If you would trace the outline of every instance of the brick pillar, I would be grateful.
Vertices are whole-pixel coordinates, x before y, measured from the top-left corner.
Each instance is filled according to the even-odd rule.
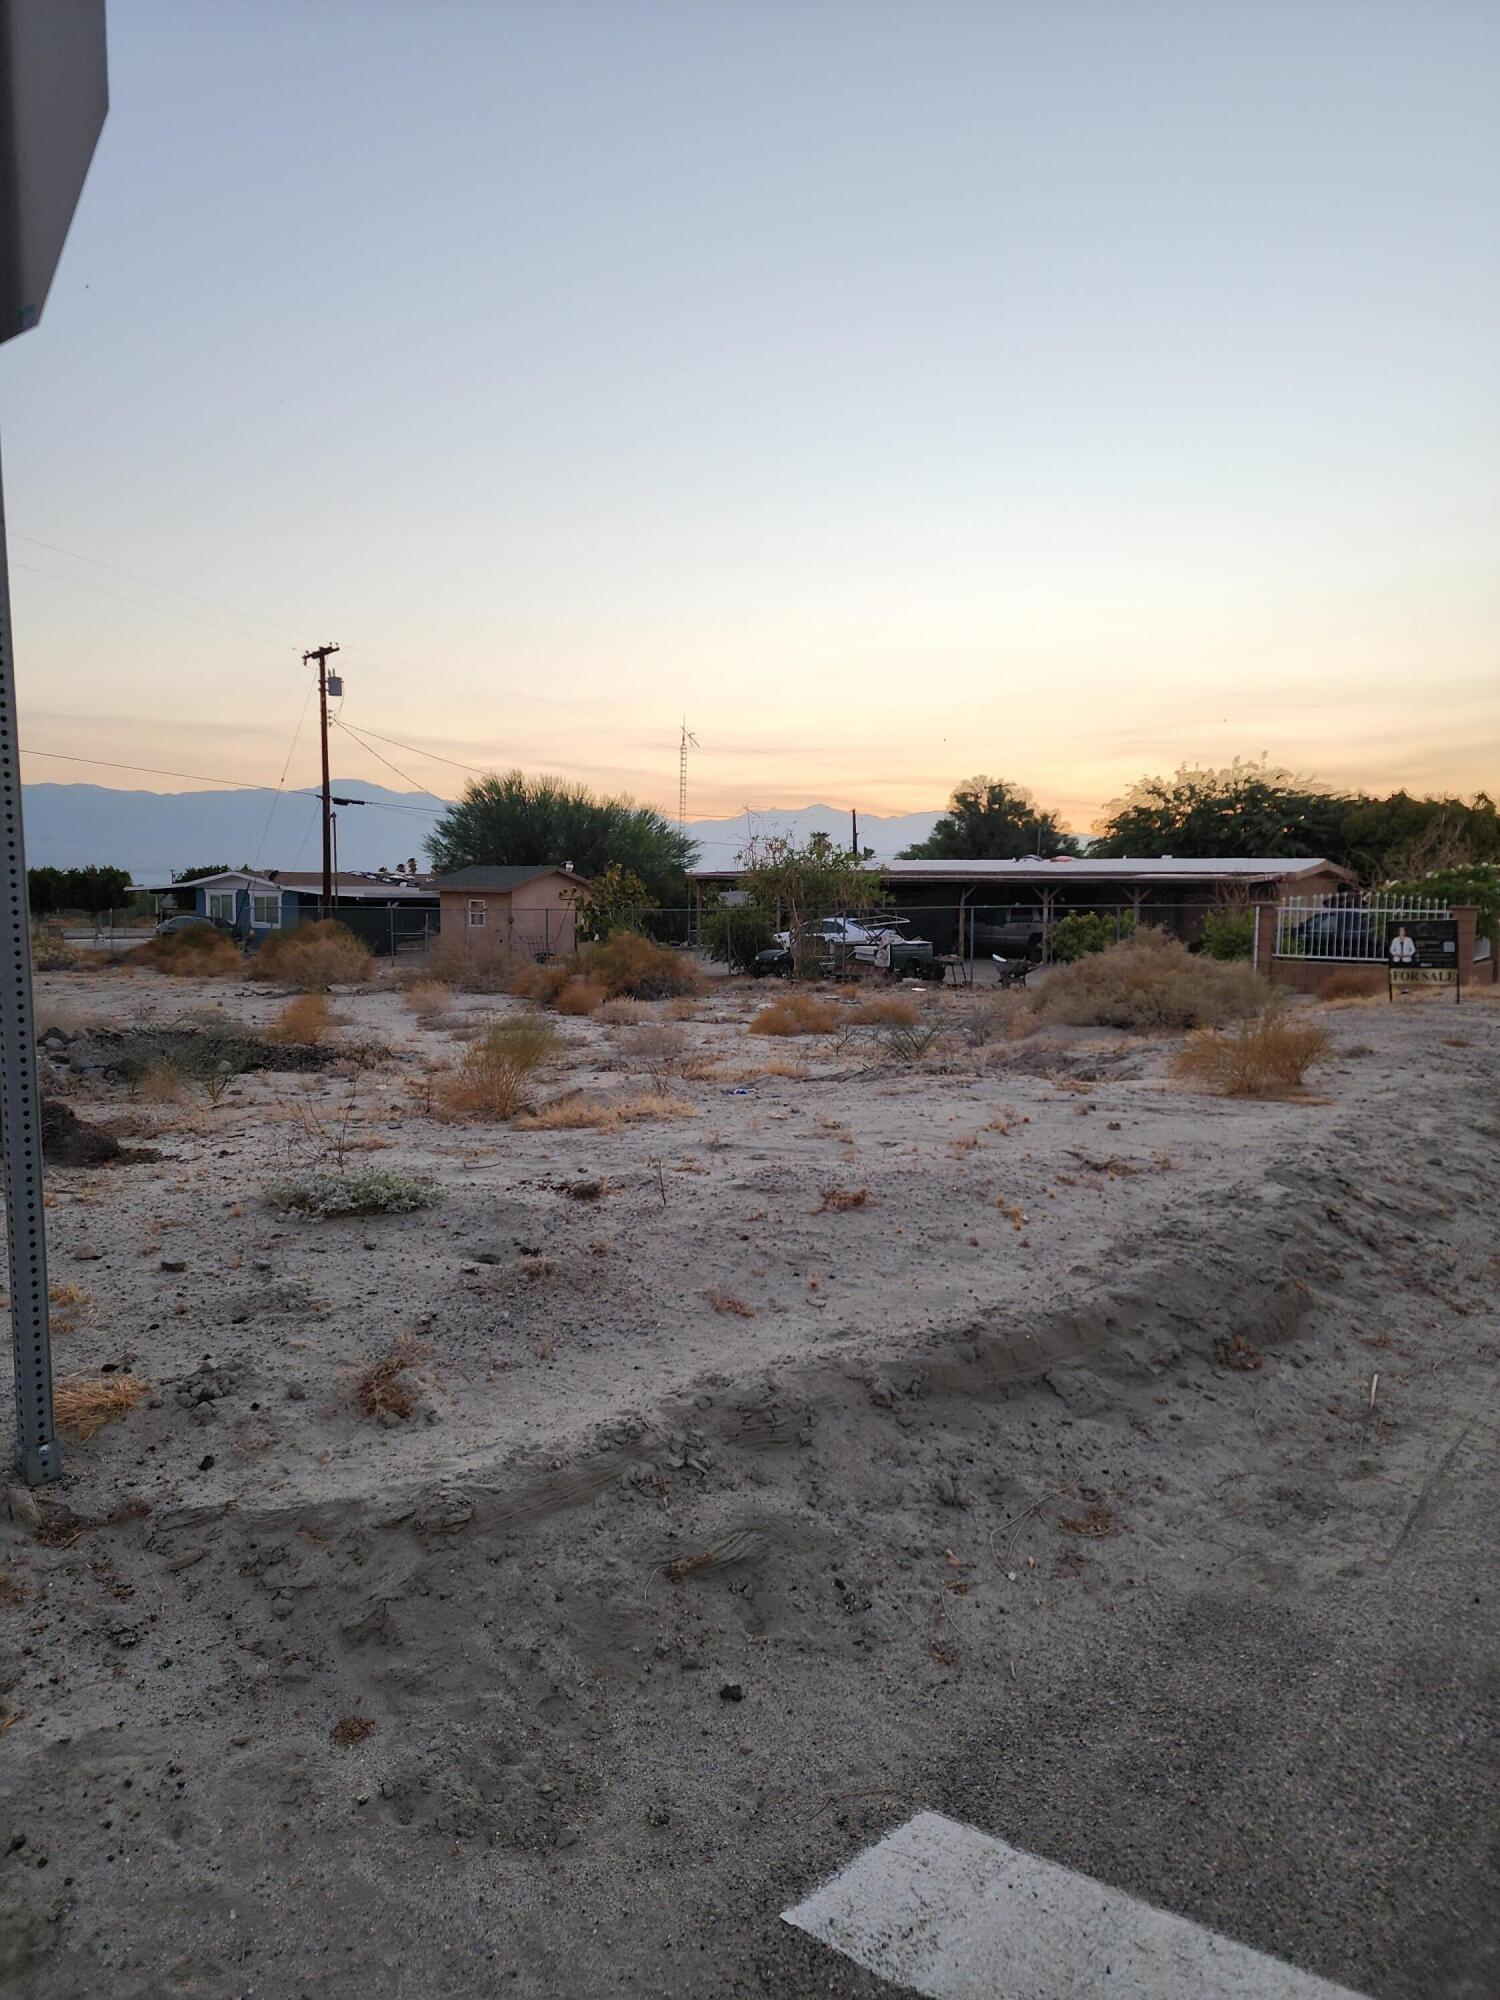
[[[1451,905],[1451,914],[1458,926],[1458,976],[1462,987],[1470,986],[1474,977],[1474,961],[1477,938],[1477,906]]]
[[[1253,964],[1260,974],[1268,980],[1272,978],[1272,967],[1277,925],[1277,904],[1261,904],[1255,905],[1255,938],[1253,952]]]

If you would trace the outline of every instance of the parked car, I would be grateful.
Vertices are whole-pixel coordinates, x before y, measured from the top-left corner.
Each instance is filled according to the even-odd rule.
[[[1317,912],[1297,927],[1296,936],[1305,956],[1365,956],[1375,959],[1383,957],[1385,917],[1382,913],[1351,906],[1331,908]]]
[[[996,924],[977,922],[974,926],[974,941],[977,949],[986,950],[997,959],[1037,963],[1042,959],[1046,929],[1039,920],[1025,919]]]
[[[167,937],[198,926],[203,926],[224,934],[232,935],[233,926],[221,918],[188,912],[175,914],[164,919],[155,926],[155,936]]]

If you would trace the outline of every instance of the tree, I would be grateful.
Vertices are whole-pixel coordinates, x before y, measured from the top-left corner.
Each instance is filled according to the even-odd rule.
[[[1011,859],[1079,853],[1080,843],[1060,827],[1053,813],[1037,811],[1032,794],[1024,788],[980,775],[954,787],[947,810],[926,839],[905,849],[899,859]]]
[[[640,918],[658,907],[642,880],[632,872],[615,864],[587,882],[571,895],[575,911],[575,929],[580,940],[601,941],[620,929],[641,929]]]
[[[1383,798],[1359,795],[1345,802],[1339,824],[1340,850],[1333,856],[1368,880],[1380,881],[1393,874],[1409,877],[1500,862],[1500,816],[1493,801],[1481,791],[1469,802],[1456,797],[1418,798],[1401,790]]]
[[[427,845],[436,868],[444,872],[469,865],[571,865],[585,878],[601,877],[612,866],[630,871],[641,880],[652,897],[664,903],[685,893],[684,872],[696,857],[696,845],[661,813],[624,797],[601,798],[584,787],[550,776],[528,777],[518,769],[470,781],[462,798],[445,811]]]
[[[1221,769],[1181,765],[1171,779],[1144,776],[1124,797],[1108,804],[1089,851],[1093,856],[1132,858],[1170,857],[1273,858],[1317,857],[1337,860],[1341,849],[1340,823],[1347,801],[1262,760],[1238,760]]]
[[[126,903],[131,879],[128,871],[112,866],[90,866],[68,872],[64,878],[65,888],[64,892],[70,906],[82,909],[97,920]]]
[[[51,865],[28,869],[28,897],[31,913],[38,917],[51,916],[63,908],[62,891],[64,872]]]
[[[820,969],[820,954],[804,948],[806,928],[820,918],[836,914],[860,914],[881,899],[881,876],[870,867],[872,849],[856,854],[834,844],[827,833],[814,833],[803,848],[782,835],[753,839],[740,859],[743,866],[742,885],[749,897],[749,907],[773,928],[790,932],[798,971]]]
[[[173,871],[171,879],[176,884],[184,884],[205,878],[230,872],[228,864],[216,864],[210,866],[196,867]]]

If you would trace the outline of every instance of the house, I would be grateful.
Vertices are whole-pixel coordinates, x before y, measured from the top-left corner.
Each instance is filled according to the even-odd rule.
[[[343,872],[336,877],[332,902],[324,904],[321,872],[237,869],[183,881],[132,884],[132,893],[149,893],[155,898],[158,915],[188,911],[229,924],[247,936],[252,947],[272,933],[326,916],[335,917],[382,955],[419,947],[438,931],[439,901],[432,875],[379,872]]]
[[[912,934],[930,938],[940,950],[986,951],[992,933],[1002,926],[1033,920],[1045,926],[1069,912],[1116,912],[1169,929],[1191,944],[1201,935],[1206,914],[1215,907],[1277,901],[1289,896],[1313,899],[1350,892],[1357,884],[1352,872],[1319,858],[1191,858],[1095,859],[1060,856],[1011,860],[903,860],[871,864],[892,912],[910,923]],[[689,872],[695,904],[740,881],[738,869],[699,868]]]
[[[576,898],[587,883],[567,867],[549,865],[471,865],[436,877],[444,935],[463,938],[476,949],[501,947],[542,957],[572,952],[576,943]]]

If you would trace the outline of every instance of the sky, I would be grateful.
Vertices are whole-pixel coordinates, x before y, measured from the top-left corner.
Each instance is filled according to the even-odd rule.
[[[520,763],[676,809],[679,725],[691,727],[690,817],[817,801],[879,813],[932,807],[975,771],[1024,784],[1079,831],[1140,774],[1257,753],[1339,787],[1473,790],[1494,783],[1500,740],[1500,367],[1500,11],[1485,0],[906,0],[109,0],[111,109],[41,328],[0,348],[0,417],[27,778],[184,789],[166,774],[308,784],[318,757],[303,648],[338,641],[346,683],[335,771],[450,793],[468,772]]]

